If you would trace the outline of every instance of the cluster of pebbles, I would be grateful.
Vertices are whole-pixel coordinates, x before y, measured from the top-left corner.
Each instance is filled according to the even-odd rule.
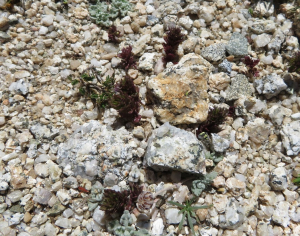
[[[202,224],[193,226],[200,236],[275,235],[300,235],[300,190],[292,181],[300,172],[300,118],[299,75],[288,72],[288,61],[300,47],[292,21],[286,17],[284,9],[291,5],[284,5],[282,13],[276,10],[272,1],[257,1],[253,3],[241,0],[130,0],[134,9],[125,17],[114,22],[121,35],[119,44],[109,43],[107,29],[91,22],[88,9],[91,3],[86,0],[68,0],[67,8],[63,2],[50,0],[32,1],[22,1],[22,7],[15,5],[11,11],[0,10],[0,214],[0,235],[104,235],[108,235],[105,222],[108,218],[100,208],[89,210],[87,200],[92,187],[103,187],[120,191],[128,188],[128,181],[141,184],[144,189],[165,200],[150,213],[140,213],[137,209],[132,213],[133,225],[138,228],[146,228],[151,235],[192,235],[191,231],[186,222],[180,232],[177,227],[181,219],[178,208],[167,203],[169,199],[183,204],[192,194],[186,178],[213,169],[219,174],[212,182],[212,187],[200,195],[197,205],[214,205],[210,208],[195,211]],[[91,101],[78,95],[78,87],[72,86],[67,77],[78,78],[83,71],[92,66],[99,70],[104,77],[114,74],[117,81],[125,76],[125,71],[119,68],[120,60],[117,55],[126,45],[131,45],[138,61],[136,69],[130,69],[128,73],[138,87],[143,105],[140,112],[142,118],[140,124],[116,124],[118,113],[113,109],[107,109],[101,114]],[[229,117],[218,134],[212,134],[212,148],[224,155],[223,160],[216,165],[203,156],[193,153],[199,142],[194,135],[196,124],[205,121],[209,107],[229,107],[224,102],[236,106],[234,119]],[[162,63],[164,36],[168,26],[179,26],[186,37],[178,49],[180,60],[177,65]],[[250,76],[241,60],[246,54],[261,60],[257,66],[259,77]],[[147,107],[147,91],[158,97],[158,103]],[[7,1],[0,0],[0,8],[4,7]],[[191,91],[190,101],[181,94],[189,96]],[[170,87],[164,86],[167,79]]]

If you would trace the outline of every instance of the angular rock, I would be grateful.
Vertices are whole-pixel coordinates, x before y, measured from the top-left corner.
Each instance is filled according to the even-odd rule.
[[[244,36],[237,32],[234,32],[231,37],[229,41],[226,46],[226,50],[229,55],[240,56],[244,56],[248,55],[248,42],[246,38]]]
[[[14,92],[18,94],[25,95],[27,95],[29,91],[29,88],[30,84],[26,82],[22,79],[21,79],[16,82],[14,82],[10,85],[9,90]],[[30,72],[25,71],[24,73],[27,75],[22,74],[24,75],[19,74],[16,76],[19,76],[23,78],[22,76],[27,77],[28,75],[26,74]],[[17,73],[18,72],[14,73],[17,74]]]
[[[272,217],[272,219],[275,223],[279,224],[284,227],[288,227],[288,226],[290,223],[289,210],[290,204],[287,202],[283,201],[278,203]]]
[[[152,71],[154,67],[154,62],[155,64],[154,58],[156,54],[157,53],[145,53],[140,57],[139,61],[138,68],[142,70]]]
[[[283,167],[278,167],[271,172],[270,177],[270,186],[271,186],[273,190],[279,191],[284,190],[288,187],[288,183],[286,169]]]
[[[224,152],[229,148],[230,142],[229,140],[223,138],[217,134],[212,133],[211,135],[212,141],[212,145],[215,152]]]
[[[235,100],[241,97],[241,95],[247,96],[251,96],[252,94],[252,90],[249,82],[245,75],[239,74],[237,76],[231,79],[231,84],[226,90],[226,100],[228,101]]]
[[[35,194],[33,198],[33,202],[34,201],[40,204],[46,205],[50,199],[52,195],[50,191],[51,190],[49,190],[45,188],[37,188],[35,192]]]
[[[226,60],[222,60],[224,61],[218,65],[218,68],[220,72],[224,72],[228,74],[229,75],[231,74],[232,68],[232,63],[231,63],[225,59]]]
[[[292,113],[292,110],[289,109],[279,105],[273,105],[268,111],[269,116],[274,124],[277,125],[281,125],[283,121],[284,117],[290,117]]]
[[[261,118],[256,118],[252,121],[249,121],[246,126],[247,131],[248,129],[248,134],[251,140],[255,143],[259,144],[263,144],[268,138],[271,132],[270,129],[271,126],[268,124],[266,124],[265,120]]]
[[[275,31],[276,27],[275,22],[271,20],[266,20],[256,19],[252,25],[248,28],[256,34],[269,33],[273,33]]]
[[[279,93],[287,88],[287,86],[284,82],[284,81],[281,77],[274,73],[273,74],[266,76],[261,79],[257,79],[254,81],[254,85],[259,94],[261,94],[265,95],[267,99],[269,99],[279,94]]]
[[[201,56],[207,60],[211,62],[218,62],[224,59],[226,55],[226,51],[225,48],[226,44],[222,43],[217,43],[219,44],[213,44],[205,48],[201,51]]]
[[[210,90],[218,92],[217,91],[225,90],[228,86],[230,83],[230,78],[226,73],[222,72],[221,73],[211,74],[209,78],[209,80]]]
[[[242,225],[245,217],[244,212],[244,210],[242,206],[238,204],[238,202],[233,198],[231,198],[226,205],[225,214],[220,215],[219,220],[219,225],[221,228],[230,229],[235,229],[241,225]]]
[[[154,130],[148,142],[148,147],[145,154],[144,159],[144,165],[148,166],[158,171],[171,170],[176,170],[182,172],[187,172],[197,174],[206,174],[205,161],[205,146],[197,139],[193,133],[185,131],[170,125],[169,123],[166,123],[155,130]]]
[[[256,48],[260,48],[264,47],[269,44],[271,40],[271,36],[268,34],[263,33],[263,34],[258,35],[253,41],[254,41],[254,44]]]
[[[300,120],[296,120],[298,121],[293,121],[287,124],[283,125],[281,130],[280,133],[282,138],[282,142],[288,156],[297,155],[299,154],[300,150]]]
[[[41,123],[36,123],[36,124],[31,126],[30,129],[31,133],[33,134],[35,139],[41,140],[43,139],[52,140],[57,136],[59,135],[59,130],[51,126],[50,125],[48,129],[48,127],[44,125],[39,124]]]
[[[172,124],[187,124],[198,123],[206,120],[208,112],[208,105],[205,100],[207,97],[207,79],[211,69],[211,65],[200,56],[193,53],[191,53],[182,57],[178,64],[166,69],[156,77],[149,79],[147,85],[148,95],[147,99],[155,104],[154,109],[155,114],[161,122],[169,122]]]

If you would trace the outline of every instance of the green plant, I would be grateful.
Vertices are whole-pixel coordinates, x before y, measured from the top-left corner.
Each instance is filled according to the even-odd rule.
[[[253,9],[251,8],[249,8],[248,11],[251,16],[253,16]]]
[[[192,206],[192,204],[196,201],[196,197],[192,198],[194,199],[188,200],[187,200],[183,206],[182,204],[172,201],[168,201],[168,203],[176,206],[180,208],[179,214],[181,214],[183,215],[179,225],[179,230],[181,230],[183,225],[184,220],[187,216],[187,219],[189,226],[191,229],[193,233],[194,236],[195,234],[195,232],[193,226],[192,217],[196,218],[197,221],[200,225],[200,221],[194,211],[198,210],[199,209],[206,209],[212,206],[213,205],[206,206],[208,205],[200,206]]]
[[[90,197],[89,195],[88,203],[89,211],[91,211],[95,209],[100,203],[102,201],[103,195],[103,188],[96,188],[93,186],[91,190]]]
[[[109,102],[112,98],[114,94],[114,86],[115,82],[114,75],[112,76],[108,76],[104,80],[100,75],[101,72],[92,67],[93,68],[89,68],[83,72],[79,80],[76,80],[78,79],[73,80],[69,77],[73,86],[79,83],[80,83],[79,91],[81,95],[85,96],[90,99],[91,99],[94,104],[95,105],[99,108],[106,108],[109,104]]]
[[[293,183],[297,184],[295,185],[300,185],[300,175],[299,173],[298,177],[293,180]]]
[[[119,16],[123,17],[126,16],[127,12],[131,10],[132,6],[128,1],[124,0],[112,0],[110,5],[104,2],[101,2],[101,0],[98,0],[96,4],[89,7],[89,11],[90,13],[91,19],[95,20],[97,24],[108,27],[112,24],[112,21],[116,19]]]
[[[109,232],[113,232],[115,236],[150,236],[149,232],[145,229],[140,229],[136,231],[134,227],[130,226],[133,222],[133,220],[128,210],[125,210],[123,214],[120,219],[120,224],[117,220],[111,221],[108,223],[107,228]]]
[[[214,163],[215,164],[216,164],[223,160],[223,156],[220,154],[213,152],[207,152],[209,151],[205,152],[205,158],[208,159],[212,160]]]
[[[192,183],[192,187],[191,190],[196,196],[200,196],[202,192],[203,191],[208,188],[209,184],[210,186],[212,182],[217,176],[217,172],[212,171],[211,173],[201,176],[198,180],[194,180]]]

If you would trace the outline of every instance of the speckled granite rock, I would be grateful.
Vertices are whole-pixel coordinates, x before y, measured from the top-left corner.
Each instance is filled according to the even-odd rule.
[[[169,123],[166,123],[157,129],[153,131],[153,133],[149,139],[148,143],[148,147],[145,154],[144,159],[144,165],[148,166],[156,170],[162,171],[171,169],[176,170],[183,172],[187,172],[197,174],[206,174],[205,161],[205,153],[206,149],[204,145],[197,139],[193,133],[185,131],[170,125]]]
[[[178,64],[166,69],[156,77],[149,80],[147,84],[148,94],[148,99],[155,105],[154,110],[156,117],[162,122],[169,122],[172,124],[185,124],[198,123],[206,120],[208,112],[208,105],[205,100],[207,97],[207,79],[211,70],[211,64],[205,60],[201,56],[191,53],[182,57]]]
[[[298,119],[297,121],[293,121],[283,126],[280,132],[283,141],[282,142],[285,149],[286,149],[287,155],[292,156],[290,155],[295,155],[299,154],[300,150],[300,122]]]
[[[287,86],[282,78],[276,74],[273,73],[273,74],[266,76],[261,79],[257,79],[254,81],[254,85],[259,94],[261,94],[265,95],[267,99],[269,99],[279,94],[279,93],[287,88]]]
[[[239,56],[244,56],[248,54],[248,42],[246,38],[244,36],[237,32],[234,32],[231,37],[227,45],[226,46],[226,50],[230,55]]]
[[[238,99],[241,95],[250,96],[252,95],[252,91],[249,83],[248,80],[245,75],[239,74],[237,76],[231,79],[231,84],[226,90],[226,100],[229,101]]]
[[[209,46],[205,48],[201,51],[201,56],[207,60],[211,62],[218,62],[224,59],[226,54],[224,53],[226,52],[225,48],[226,44],[222,43],[217,43],[219,44],[214,44]]]

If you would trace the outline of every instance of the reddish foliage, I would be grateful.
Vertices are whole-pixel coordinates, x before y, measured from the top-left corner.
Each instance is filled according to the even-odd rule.
[[[115,25],[112,25],[108,30],[109,43],[110,42],[115,43],[119,43],[119,41],[118,37],[120,37],[120,33],[117,29]]]
[[[300,74],[300,51],[299,51],[295,53],[294,56],[290,59],[289,63],[290,67],[289,66],[288,72],[293,73],[291,72],[295,72],[299,74]]]
[[[243,60],[243,62],[248,68],[248,73],[252,74],[254,77],[258,77],[259,75],[259,71],[255,67],[259,62],[261,60],[257,59],[253,59],[248,56],[245,56]]]
[[[178,27],[169,27],[167,31],[165,36],[164,37],[165,43],[163,43],[163,46],[165,51],[165,55],[163,59],[163,60],[165,63],[170,62],[176,63],[178,62],[178,58],[177,51],[179,44],[184,41],[184,36],[181,32],[181,29]]]
[[[111,106],[117,110],[118,110],[120,117],[126,121],[137,123],[140,121],[141,117],[138,113],[139,113],[140,107],[141,102],[139,96],[139,90],[137,86],[135,86],[132,80],[129,76],[125,76],[125,78],[120,81],[121,82],[115,84],[115,93],[110,102]]]
[[[136,68],[136,62],[134,58],[134,56],[132,52],[132,46],[128,46],[128,47],[122,49],[122,51],[119,55],[118,53],[118,57],[122,59],[121,64],[123,68],[124,68],[127,72],[129,68],[132,67]]]
[[[142,191],[142,187],[141,187],[136,183],[130,183],[130,190],[125,190],[121,192],[115,191],[116,190],[106,189],[104,191],[103,196],[100,206],[101,204],[100,209],[105,211],[107,213],[121,213],[125,210],[131,210],[136,202],[138,197]]]
[[[197,136],[203,132],[213,133],[218,131],[218,127],[219,125],[224,123],[226,119],[227,116],[231,116],[232,114],[232,109],[231,111],[224,108],[213,108],[209,110],[207,120],[199,125],[199,126],[196,133]]]

